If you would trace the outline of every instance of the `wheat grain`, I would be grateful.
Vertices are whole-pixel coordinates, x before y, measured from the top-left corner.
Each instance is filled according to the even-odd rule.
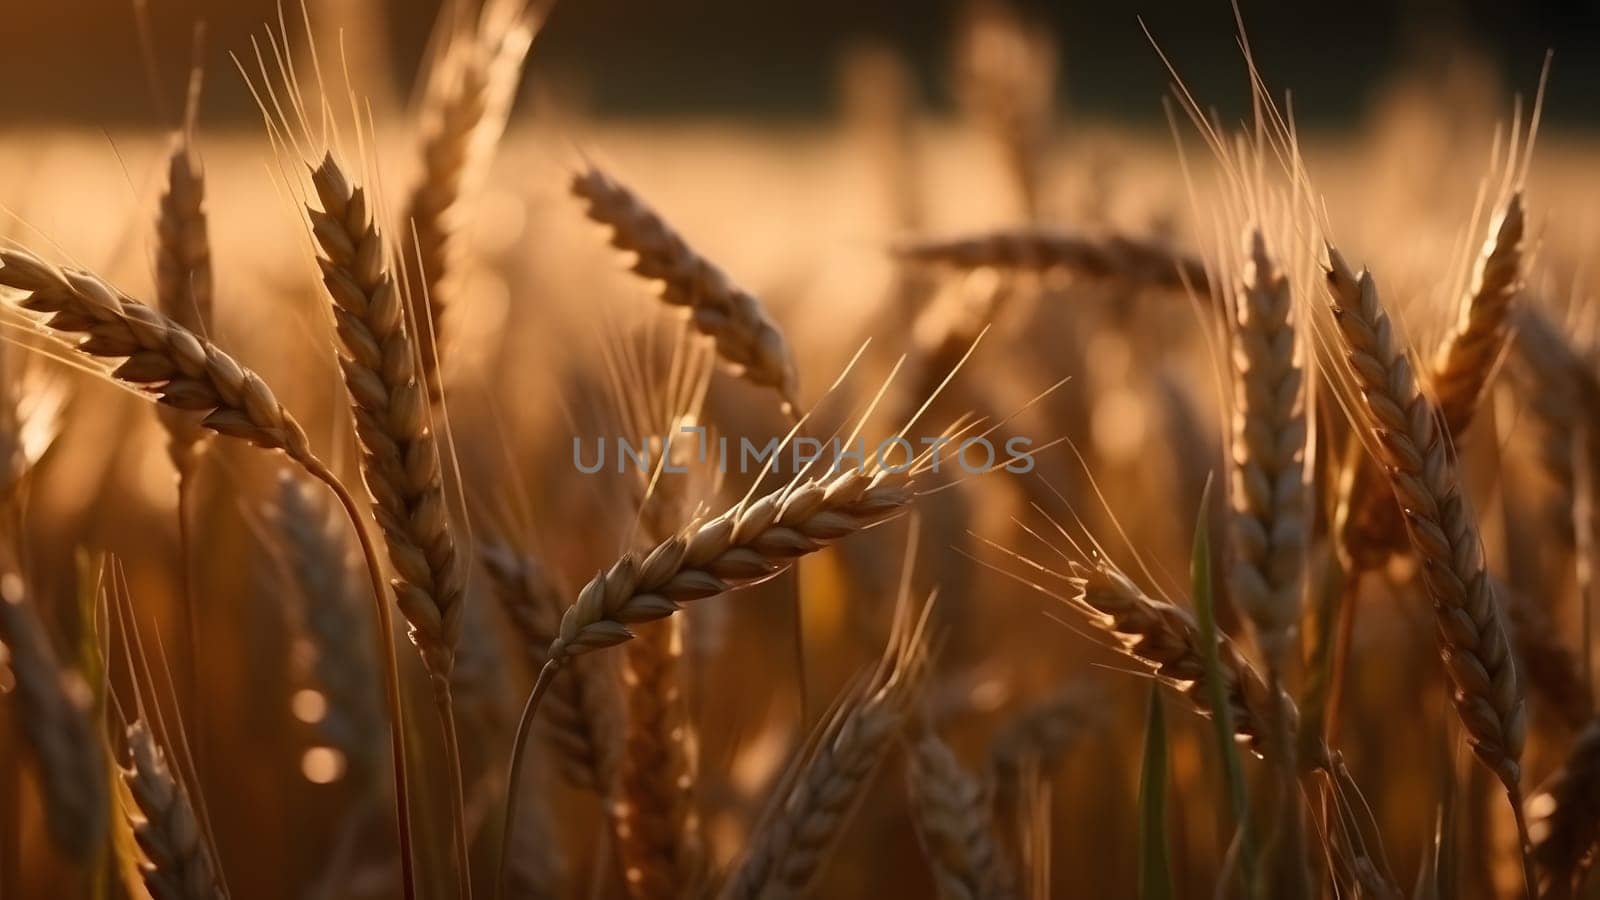
[[[1090,731],[1098,725],[1096,706],[1101,700],[1097,693],[1077,684],[1071,684],[1023,709],[1006,723],[992,740],[988,763],[988,777],[993,798],[994,819],[1003,825],[1014,823],[1021,807],[1020,792],[1024,783],[1024,770],[1031,766],[1038,776],[1048,779],[1054,776],[1066,755]]]
[[[798,379],[791,350],[780,328],[770,319],[758,298],[735,286],[722,271],[696,252],[640,197],[608,175],[593,167],[573,177],[571,191],[585,202],[588,218],[611,229],[611,245],[632,255],[631,270],[642,278],[658,281],[661,301],[688,309],[695,328],[715,339],[719,355],[751,383],[775,389],[789,411],[798,410]]]
[[[1469,426],[1482,394],[1504,353],[1511,326],[1513,304],[1520,293],[1524,253],[1525,213],[1521,191],[1512,194],[1489,228],[1489,235],[1475,263],[1467,296],[1463,299],[1458,320],[1437,351],[1431,370],[1432,390],[1449,433],[1456,438]]]
[[[1233,388],[1230,544],[1234,559],[1230,572],[1231,599],[1250,617],[1259,643],[1272,668],[1280,667],[1291,647],[1301,614],[1301,590],[1310,525],[1305,467],[1307,431],[1304,386],[1289,280],[1268,255],[1265,239],[1258,229],[1249,234],[1233,339]]]
[[[346,177],[330,152],[310,173],[321,209],[307,207],[325,289],[331,299],[342,370],[362,451],[361,470],[395,575],[390,586],[431,681],[435,708],[445,735],[446,761],[455,802],[451,814],[457,884],[462,898],[470,897],[469,853],[466,833],[464,787],[450,681],[462,625],[465,574],[458,562],[438,451],[430,425],[428,404],[416,376],[417,350],[408,333],[401,297],[388,265],[387,249],[372,216],[365,191]],[[392,664],[388,664],[392,695],[398,693]]]
[[[1493,583],[1485,571],[1477,525],[1463,495],[1447,440],[1441,435],[1436,408],[1421,394],[1412,378],[1410,363],[1397,344],[1369,272],[1356,276],[1334,249],[1330,248],[1327,280],[1338,334],[1360,395],[1356,405],[1403,513],[1412,547],[1421,563],[1424,584],[1434,603],[1440,650],[1454,689],[1454,703],[1475,752],[1515,798],[1519,797],[1520,759],[1526,727],[1523,699]]]
[[[144,883],[154,900],[202,900],[229,896],[218,876],[214,856],[185,789],[168,768],[165,757],[146,724],[136,721],[127,727],[129,765],[121,774],[138,812],[129,816],[135,838],[145,858],[140,867]]]

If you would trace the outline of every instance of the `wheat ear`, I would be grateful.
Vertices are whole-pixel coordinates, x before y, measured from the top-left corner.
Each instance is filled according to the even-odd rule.
[[[460,631],[465,574],[458,563],[438,451],[416,370],[416,348],[409,335],[400,293],[390,271],[384,240],[372,217],[365,190],[349,181],[330,153],[311,173],[321,209],[309,208],[324,286],[331,298],[341,352],[339,362],[345,378],[363,452],[361,470],[397,576],[392,582],[397,605],[410,626],[410,634],[435,685],[447,684]]]
[[[422,171],[407,200],[401,231],[407,252],[400,254],[410,313],[416,328],[420,378],[435,402],[443,395],[437,357],[445,313],[455,299],[448,294],[461,203],[486,170],[506,123],[537,23],[526,0],[488,0],[481,9],[475,29],[454,32],[431,73],[423,104],[419,153]]]
[[[428,403],[416,375],[417,349],[408,332],[403,302],[389,266],[387,248],[374,221],[365,190],[351,182],[329,152],[310,174],[321,209],[308,207],[323,283],[330,297],[341,352],[339,357],[362,451],[361,472],[396,575],[390,585],[432,683],[435,705],[445,736],[447,762],[455,797],[453,817],[458,884],[463,896],[470,896],[464,793],[450,682],[461,625],[465,574],[458,562],[439,455],[430,425]]]
[[[89,687],[76,672],[61,666],[42,621],[25,596],[25,584],[17,574],[0,575],[0,643],[4,643],[15,684],[16,718],[38,764],[44,798],[45,822],[53,842],[77,862],[89,862],[106,835],[107,788],[106,767],[91,716]]]
[[[1600,722],[1594,722],[1582,731],[1569,750],[1564,765],[1548,778],[1526,804],[1533,858],[1538,872],[1538,897],[1548,900],[1562,900],[1576,896],[1586,876],[1600,839]]]
[[[213,274],[205,202],[206,176],[187,133],[180,134],[169,156],[167,185],[159,201],[157,221],[156,287],[157,309],[196,335],[212,334],[213,296]],[[191,416],[174,407],[161,407],[159,419],[168,433],[168,452],[181,478],[187,478],[194,467],[196,448],[204,432],[196,427]]]
[[[110,375],[153,396],[161,405],[203,414],[201,426],[270,449],[281,449],[302,466],[320,465],[312,455],[303,429],[278,402],[265,381],[208,341],[159,312],[128,297],[91,273],[53,266],[20,249],[0,248],[0,284],[24,292],[20,305],[30,311],[50,316],[42,323],[51,331],[83,337],[74,347],[86,355],[105,360],[124,359]]]
[[[138,720],[127,727],[129,766],[120,772],[138,813],[128,815],[135,839],[145,859],[139,865],[144,883],[154,900],[207,900],[229,896],[219,878],[214,856],[185,789],[169,769],[164,754],[146,725]]]
[[[1453,684],[1456,706],[1476,753],[1514,795],[1520,779],[1519,763],[1525,731],[1524,705],[1494,587],[1484,568],[1478,527],[1462,493],[1454,461],[1438,421],[1437,409],[1418,391],[1407,356],[1399,348],[1369,272],[1356,276],[1337,252],[1330,247],[1327,285],[1334,304],[1334,318],[1350,371],[1361,393],[1356,407],[1403,512],[1412,547],[1421,562],[1424,584],[1434,602],[1441,652]]]
[[[1073,601],[1089,615],[1091,623],[1114,637],[1123,653],[1147,666],[1156,676],[1182,693],[1202,716],[1211,713],[1200,630],[1191,613],[1171,603],[1147,596],[1131,579],[1109,563],[1097,558],[1087,563],[1072,563],[1070,581],[1077,588]],[[1231,641],[1219,634],[1218,652],[1235,735],[1263,756],[1272,754],[1272,690]],[[1282,698],[1292,720],[1299,715],[1287,698]],[[1313,759],[1305,762],[1320,765],[1322,761]]]
[[[685,603],[770,579],[786,570],[794,560],[904,513],[915,494],[909,474],[848,468],[836,474],[807,479],[738,506],[662,542],[642,558],[628,553],[584,587],[563,616],[558,637],[551,645],[548,656],[553,661],[622,643],[633,636],[627,626],[667,617]]]
[[[602,656],[585,656],[570,661],[565,677],[555,680],[545,701],[542,730],[555,749],[560,774],[568,784],[603,797],[615,779],[620,738],[617,711],[620,700],[609,658]],[[536,668],[546,662],[544,651],[555,638],[565,601],[539,559],[516,551],[504,542],[492,541],[480,545],[480,555],[494,591]]]
[[[1233,562],[1230,571],[1231,597],[1250,618],[1261,648],[1271,667],[1280,668],[1292,645],[1301,614],[1301,590],[1309,530],[1308,497],[1305,468],[1307,433],[1304,375],[1292,312],[1293,300],[1288,279],[1269,256],[1262,232],[1252,229],[1248,239],[1233,339],[1234,408],[1232,414],[1230,516]]]
[[[646,627],[627,647],[623,669],[628,717],[611,815],[617,836],[617,852],[630,896],[637,898],[673,898],[694,892],[703,874],[699,823],[693,790],[697,763],[695,737],[678,673],[683,651],[681,617],[674,616]]]
[[[353,771],[365,777],[373,774],[382,763],[381,747],[373,740],[382,727],[383,711],[375,702],[381,677],[371,651],[371,628],[360,607],[361,601],[351,575],[348,542],[335,512],[308,483],[286,471],[279,476],[278,495],[268,513],[281,547],[283,560],[298,599],[297,623],[312,652],[308,671],[327,704],[316,726],[321,738],[344,755]]]
[[[735,285],[720,269],[690,248],[683,238],[636,194],[597,168],[589,168],[572,179],[571,192],[585,202],[587,217],[611,230],[611,245],[632,255],[631,270],[642,278],[659,282],[659,297],[665,303],[686,308],[696,329],[715,339],[718,355],[751,383],[775,389],[791,414],[798,409],[798,379],[792,352],[781,330],[768,316],[759,299]]]
[[[1431,385],[1443,419],[1453,436],[1458,436],[1469,426],[1484,390],[1504,354],[1510,330],[1513,304],[1521,291],[1526,217],[1521,191],[1513,193],[1489,229],[1489,235],[1475,263],[1467,295],[1462,301],[1458,320],[1438,350],[1431,369]]]
[[[1081,739],[1097,725],[1096,707],[1100,699],[1098,694],[1074,683],[1061,689],[1024,709],[1006,723],[992,739],[986,773],[992,800],[994,822],[1007,834],[1015,828],[1021,810],[1027,771],[1031,769],[1034,775],[1047,780],[1054,777],[1064,758]]]
[[[1462,491],[1446,436],[1441,435],[1437,409],[1417,389],[1408,359],[1398,346],[1369,271],[1356,276],[1335,249],[1329,248],[1327,283],[1333,302],[1333,319],[1360,397],[1355,404],[1361,427],[1368,431],[1404,517],[1412,549],[1421,563],[1423,583],[1433,601],[1441,655],[1454,688],[1453,700],[1474,752],[1505,786],[1526,848],[1526,827],[1522,820],[1520,759],[1526,730],[1525,706],[1493,582],[1485,570],[1478,527]],[[1525,869],[1531,865],[1524,851]]]
[[[50,316],[42,323],[48,330],[82,337],[73,349],[99,360],[123,360],[108,376],[147,394],[163,405],[203,413],[202,427],[269,449],[280,450],[335,494],[359,538],[371,578],[379,625],[377,637],[384,655],[397,815],[406,897],[412,897],[411,840],[405,776],[405,749],[397,665],[389,638],[390,620],[379,562],[352,496],[333,472],[312,453],[304,429],[278,401],[264,380],[214,345],[151,308],[124,295],[90,272],[53,266],[26,252],[12,248],[0,248],[0,284],[23,292],[22,308]]]
[[[1209,278],[1204,262],[1165,244],[1116,234],[1100,236],[1037,229],[990,232],[948,239],[903,243],[892,250],[903,261],[968,270],[991,268],[1030,271],[1060,270],[1079,276],[1115,280],[1178,291],[1191,289],[1203,296],[1208,292]]]
[[[911,716],[922,691],[927,672],[925,616],[914,625],[910,616],[900,615],[884,655],[869,678],[844,699],[785,786],[774,794],[775,802],[747,844],[746,854],[721,894],[729,900],[753,900],[766,895],[800,895],[812,884],[873,776]]]
[[[1477,257],[1467,293],[1461,300],[1458,320],[1435,353],[1429,376],[1445,436],[1458,446],[1474,416],[1481,397],[1508,344],[1516,298],[1520,292],[1524,252],[1525,214],[1521,192],[1514,193],[1491,226],[1481,253]],[[1368,570],[1384,565],[1392,553],[1406,547],[1406,533],[1400,510],[1391,499],[1383,472],[1364,458],[1354,474],[1345,502],[1347,507],[1340,532],[1342,548],[1353,569]]]
[[[925,729],[913,738],[909,756],[908,789],[914,821],[941,900],[981,900],[1009,896],[1012,879],[1006,871],[992,832],[990,810],[980,781],[962,767],[950,747],[931,730]]]

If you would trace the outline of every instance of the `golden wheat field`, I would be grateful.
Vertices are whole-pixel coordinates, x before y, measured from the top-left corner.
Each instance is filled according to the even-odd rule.
[[[1372,90],[1325,116],[1257,61],[1249,11],[1213,3],[1228,79],[1164,54],[1161,25],[1116,12],[1166,92],[1072,84],[1141,111],[1079,114],[1065,99],[1062,60],[1096,54],[1029,4],[952,2],[895,40],[830,40],[804,115],[608,105],[595,85],[634,47],[636,88],[760,90],[658,67],[677,31],[588,47],[560,30],[582,0],[336,1],[261,6],[76,0],[0,12],[15,77],[1,93],[0,225],[0,898],[1198,898],[1581,898],[1600,837],[1600,725],[1592,698],[1600,502],[1600,313],[1591,294],[1599,142],[1545,104],[1593,85],[1538,51],[1513,63],[1447,38],[1362,79]],[[1326,51],[1313,27],[1288,37],[1279,20],[1261,46]],[[658,21],[642,10],[606,23],[617,34]],[[804,42],[772,31],[774,61]]]

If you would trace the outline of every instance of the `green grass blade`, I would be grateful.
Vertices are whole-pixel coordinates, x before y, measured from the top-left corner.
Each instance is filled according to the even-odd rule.
[[[1173,897],[1167,833],[1166,800],[1168,784],[1168,749],[1159,684],[1151,690],[1141,775],[1139,801],[1139,851],[1138,896],[1143,900],[1169,900]]]
[[[1237,830],[1239,874],[1247,889],[1253,891],[1255,883],[1255,853],[1250,831],[1248,797],[1236,744],[1230,706],[1224,688],[1218,645],[1218,634],[1211,585],[1211,548],[1208,521],[1213,481],[1208,478],[1195,528],[1190,568],[1192,596],[1201,638],[1207,694],[1227,793]]]

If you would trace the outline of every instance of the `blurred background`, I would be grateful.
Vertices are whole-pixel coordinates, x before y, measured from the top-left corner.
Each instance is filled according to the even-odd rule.
[[[598,113],[816,118],[832,109],[831,76],[839,52],[860,41],[887,42],[903,53],[934,104],[948,109],[955,103],[943,77],[961,4],[947,0],[818,0],[814,2],[697,0],[682,3],[594,0],[558,4],[526,77],[585,100]],[[1336,3],[1270,0],[1240,0],[1258,59],[1275,84],[1296,91],[1305,123],[1347,122],[1366,108],[1388,73],[1398,66],[1474,52],[1518,84],[1530,83],[1547,49],[1555,50],[1558,77],[1551,94],[1550,115],[1562,124],[1588,128],[1600,122],[1600,113],[1587,98],[1600,70],[1600,4],[1584,0],[1503,3],[1498,0],[1344,0]],[[1229,3],[1171,0],[1107,3],[1023,1],[1017,8],[1065,42],[1059,73],[1061,102],[1083,114],[1158,124],[1167,79],[1139,18],[1202,97],[1237,84],[1241,69]],[[133,0],[64,0],[37,4],[11,0],[3,12],[7,51],[0,60],[0,113],[11,126],[26,118],[116,124],[150,120],[154,115],[135,38]],[[205,112],[216,120],[250,120],[256,112],[226,56],[247,47],[249,35],[278,14],[273,0],[146,0],[160,53],[160,76],[177,85],[187,68],[190,22],[204,19],[209,29],[207,61],[213,76]],[[366,52],[384,55],[379,88],[405,95],[413,83],[439,3],[429,0],[306,0],[320,24],[344,17],[357,33],[374,37]],[[282,4],[293,17],[300,4]]]

